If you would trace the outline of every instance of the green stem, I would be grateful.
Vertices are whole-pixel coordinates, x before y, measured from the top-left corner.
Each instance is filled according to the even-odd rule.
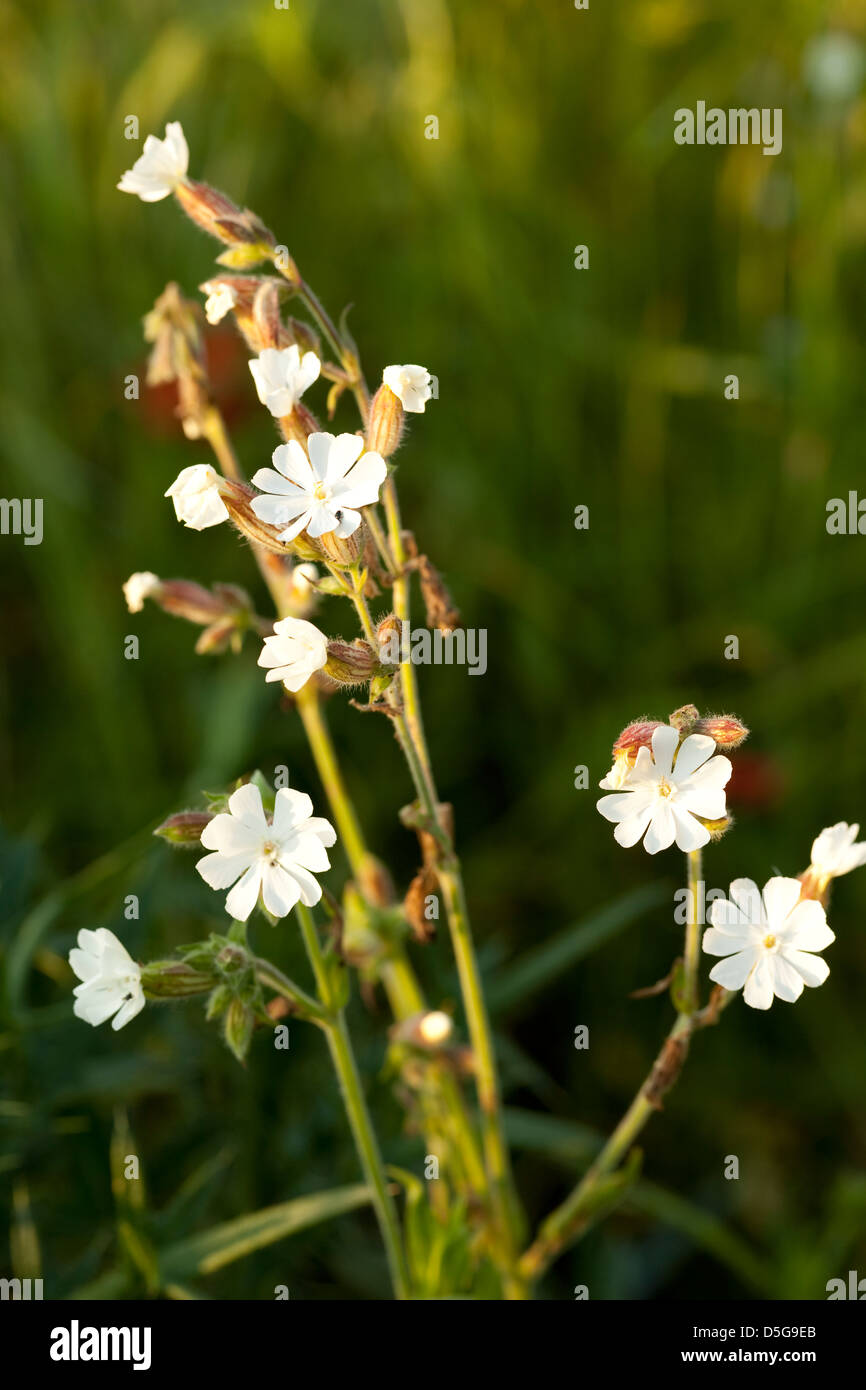
[[[334,999],[327,967],[310,910],[299,903],[296,910],[304,943],[322,1002],[331,1014],[323,1024],[363,1172],[373,1194],[373,1202],[387,1255],[395,1296],[401,1300],[409,1297],[409,1281],[397,1210],[388,1187],[383,1164],[364,1095],[343,1011],[334,1009]]]
[[[702,856],[699,848],[687,854],[687,884],[689,892],[683,964],[683,990],[682,1009],[673,1024],[651,1070],[620,1121],[586,1174],[565,1200],[543,1223],[536,1239],[522,1257],[519,1268],[527,1281],[534,1282],[567,1246],[579,1238],[592,1219],[593,1199],[602,1180],[620,1165],[650,1117],[659,1109],[662,1096],[676,1083],[686,1056],[691,1036],[696,1029],[715,1022],[726,1001],[724,992],[702,1012],[698,1012],[699,996],[700,929],[698,918],[698,896],[702,870]]]
[[[262,958],[255,958],[253,962],[258,981],[300,1008],[304,1015],[317,1022],[322,1023],[328,1019],[329,1015],[327,1010],[286,976],[272,963]]]

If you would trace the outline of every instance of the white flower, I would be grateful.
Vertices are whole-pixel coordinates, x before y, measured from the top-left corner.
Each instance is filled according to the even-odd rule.
[[[172,498],[177,519],[192,529],[201,530],[227,520],[229,513],[219,493],[220,477],[210,464],[199,464],[185,467],[164,495]]]
[[[140,968],[114,934],[105,927],[93,931],[81,929],[78,934],[78,945],[69,952],[69,964],[81,983],[74,988],[74,1014],[95,1027],[113,1015],[112,1028],[117,1031],[139,1013],[146,1002],[140,979]]]
[[[312,816],[312,802],[307,795],[284,787],[277,791],[272,824],[266,817],[258,787],[247,783],[229,797],[229,812],[216,815],[202,831],[201,844],[212,852],[197,862],[196,868],[207,884],[218,891],[234,885],[226,899],[226,911],[237,920],[245,921],[253,910],[261,893],[265,908],[275,917],[285,917],[299,901],[310,907],[320,900],[323,891],[313,875],[331,868],[326,848],[336,843],[336,831],[326,819]]]
[[[672,727],[662,725],[652,733],[652,755],[646,746],[639,748],[634,765],[623,780],[620,792],[600,798],[596,807],[606,819],[616,823],[615,840],[625,847],[633,846],[646,834],[643,847],[652,855],[674,843],[688,853],[708,843],[711,834],[697,817],[718,821],[727,814],[724,788],[732,772],[730,760],[723,756],[712,756],[716,745],[709,736],[690,734],[678,749],[679,733]],[[610,773],[601,785],[610,785]]]
[[[122,586],[129,613],[137,613],[142,611],[145,599],[149,597],[160,588],[161,582],[156,574],[150,572],[137,572],[132,574]]]
[[[431,375],[425,368],[416,364],[404,364],[385,367],[383,374],[383,381],[400,400],[405,411],[413,413],[424,413],[426,402],[432,398]]]
[[[314,624],[300,618],[286,617],[274,624],[274,636],[266,637],[257,664],[261,667],[270,668],[266,676],[266,682],[282,681],[286,688],[294,693],[300,690],[314,672],[324,666],[328,658],[327,639]]]
[[[387,465],[378,453],[371,451],[359,458],[365,445],[359,436],[346,433],[336,437],[329,433],[312,433],[307,441],[308,455],[296,440],[278,446],[271,457],[276,469],[259,469],[252,481],[266,494],[253,500],[251,504],[256,517],[281,529],[280,540],[291,541],[305,529],[312,539],[334,530],[339,538],[352,535],[362,521],[357,508],[377,502],[380,487],[387,475]]]
[[[822,831],[812,844],[810,869],[818,879],[825,881],[843,875],[866,863],[866,841],[855,844],[860,825],[841,822]]]
[[[218,324],[233,308],[237,302],[235,293],[231,286],[223,282],[209,282],[202,287],[208,292],[204,308],[207,321],[213,325]]]
[[[260,401],[276,418],[289,415],[303,394],[317,379],[320,373],[321,363],[316,354],[310,351],[301,356],[298,346],[293,345],[284,349],[266,348],[249,365]]]
[[[189,159],[189,151],[180,122],[169,122],[166,126],[166,135],[163,141],[149,134],[144,143],[143,152],[131,169],[125,172],[117,186],[120,191],[135,194],[146,202],[155,202],[167,197],[186,177]]]
[[[762,893],[751,879],[738,879],[730,884],[730,898],[712,902],[708,914],[711,925],[703,935],[703,950],[711,955],[727,957],[712,968],[709,979],[729,990],[744,988],[744,1001],[753,1008],[769,1009],[774,996],[791,1003],[798,998],[806,986],[818,986],[825,981],[830,971],[824,960],[811,953],[825,949],[836,937],[827,925],[823,907],[816,900],[800,899],[801,885],[798,879],[775,877],[768,881]]]

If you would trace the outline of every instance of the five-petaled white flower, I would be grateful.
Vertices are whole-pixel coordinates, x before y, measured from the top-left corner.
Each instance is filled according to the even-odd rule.
[[[202,287],[207,293],[204,309],[207,321],[212,325],[218,324],[234,307],[237,301],[235,293],[231,286],[223,282],[208,282]]]
[[[78,934],[78,945],[69,952],[69,964],[81,983],[74,988],[74,1015],[94,1026],[101,1024],[113,1015],[112,1028],[117,1031],[139,1013],[145,1004],[140,968],[114,934],[104,927],[93,931],[81,929]]]
[[[380,487],[387,475],[387,465],[378,453],[371,451],[362,454],[363,441],[358,435],[345,433],[335,438],[331,433],[311,433],[307,442],[308,455],[295,439],[277,447],[272,456],[275,469],[259,469],[252,481],[265,494],[252,500],[252,509],[258,518],[281,529],[280,539],[288,542],[305,530],[312,539],[333,531],[341,538],[353,534],[362,521],[358,508],[377,502]]]
[[[164,495],[172,498],[177,519],[191,529],[202,530],[226,520],[229,514],[219,491],[220,475],[208,464],[198,464],[185,467]]]
[[[294,344],[284,349],[265,348],[256,359],[250,360],[249,367],[254,380],[259,400],[276,418],[289,415],[303,394],[319,377],[321,364],[317,355],[310,350],[301,356],[298,346]]]
[[[134,572],[122,586],[129,613],[137,613],[143,610],[144,601],[160,588],[161,582],[156,574],[152,572]]]
[[[400,400],[405,411],[412,413],[424,413],[426,402],[432,398],[432,381],[430,373],[422,366],[415,364],[404,364],[385,367],[383,374],[383,381]]]
[[[855,844],[860,825],[841,822],[823,830],[812,844],[810,871],[820,880],[826,882],[833,878],[846,874],[866,863],[866,841]]]
[[[186,179],[189,159],[189,150],[180,122],[169,122],[166,126],[166,133],[164,141],[150,134],[146,137],[142,153],[131,170],[125,172],[117,186],[120,191],[135,194],[145,202],[156,202],[168,196]]]
[[[699,818],[712,821],[723,819],[726,813],[725,786],[731,776],[732,766],[728,758],[714,754],[716,744],[709,736],[690,734],[679,747],[679,733],[672,727],[662,725],[652,733],[652,753],[647,747],[640,747],[634,764],[621,784],[621,790],[598,800],[597,808],[606,819],[616,823],[615,840],[625,847],[634,846],[645,834],[644,847],[650,855],[667,848],[675,841],[680,850],[690,852],[708,843],[711,834]],[[600,785],[610,785],[609,774]]]
[[[745,1004],[761,1009],[769,1009],[775,996],[790,1003],[797,999],[805,986],[818,986],[826,980],[830,970],[823,958],[811,953],[823,950],[836,938],[827,924],[824,908],[815,900],[801,898],[801,885],[798,879],[775,877],[768,881],[762,893],[751,879],[736,879],[729,887],[730,898],[712,902],[707,916],[712,924],[703,935],[703,950],[711,955],[727,957],[712,968],[709,978],[731,992],[743,988]]]
[[[201,844],[213,852],[196,862],[197,870],[208,885],[217,890],[232,887],[225,904],[228,914],[243,922],[250,916],[261,894],[265,909],[275,917],[285,917],[299,901],[311,907],[322,897],[322,890],[314,875],[330,868],[326,847],[335,844],[337,834],[328,820],[312,816],[312,803],[308,795],[284,787],[277,791],[272,823],[266,817],[259,788],[248,783],[234,792],[228,800],[229,812],[216,815],[202,831]]]
[[[302,688],[315,671],[321,669],[328,659],[327,639],[315,625],[303,619],[289,616],[275,623],[273,636],[266,637],[257,664],[267,669],[266,682],[281,681],[289,691],[296,692]]]

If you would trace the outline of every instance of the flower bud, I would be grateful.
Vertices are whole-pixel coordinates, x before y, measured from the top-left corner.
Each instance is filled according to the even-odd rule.
[[[613,745],[613,755],[615,759],[621,756],[627,757],[631,765],[635,762],[638,750],[642,747],[651,747],[653,733],[657,728],[662,727],[661,721],[647,720],[638,720],[626,726]]]
[[[692,704],[687,704],[674,711],[669,717],[669,723],[672,727],[676,728],[683,738],[695,731],[695,725],[699,717],[699,712],[696,706]]]
[[[224,1039],[239,1062],[244,1063],[252,1040],[254,1025],[254,1016],[252,1011],[237,996],[231,1000],[225,1013],[224,1028]]]
[[[396,665],[400,663],[402,651],[403,622],[393,612],[380,621],[376,629],[376,637],[381,660]]]
[[[265,347],[280,348],[281,325],[279,295],[275,281],[263,279],[260,283],[253,302],[252,313],[260,339]]]
[[[349,537],[339,537],[336,531],[325,532],[318,538],[318,542],[324,555],[334,564],[341,568],[350,568],[354,566],[363,553],[365,541],[365,529],[362,524]]]
[[[354,685],[368,683],[379,670],[378,658],[369,644],[361,639],[357,639],[352,644],[338,640],[332,640],[327,643],[328,657],[324,670],[331,679],[342,685]]]
[[[370,405],[366,444],[367,450],[376,452],[386,459],[395,452],[400,443],[403,431],[404,419],[404,412],[402,404],[391,388],[383,384],[376,393]]]
[[[409,1045],[431,1052],[439,1051],[451,1038],[453,1031],[453,1022],[449,1015],[442,1011],[437,1010],[424,1013],[418,1013],[400,1021],[391,1028],[390,1033],[392,1041]]]
[[[241,210],[223,193],[201,182],[187,180],[176,187],[175,193],[183,209],[196,224],[230,249],[218,258],[218,262],[235,269],[243,269],[271,256],[275,245],[275,237],[257,217],[247,209]]]
[[[706,735],[713,738],[719,748],[736,749],[749,736],[749,730],[743,723],[733,716],[708,716],[697,721],[694,726],[692,732]]]
[[[241,650],[243,638],[242,630],[235,618],[222,618],[203,630],[196,642],[194,650],[198,655],[221,655],[231,648],[236,653]]]
[[[141,984],[146,996],[153,999],[184,998],[210,992],[216,983],[216,975],[197,970],[184,961],[165,960],[147,963],[141,967]]]
[[[185,848],[200,848],[200,835],[212,818],[211,813],[187,811],[171,814],[153,833],[173,845]]]

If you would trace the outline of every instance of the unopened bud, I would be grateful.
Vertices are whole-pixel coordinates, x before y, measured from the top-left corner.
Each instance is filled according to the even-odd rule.
[[[307,352],[311,351],[321,358],[321,341],[319,337],[309,324],[289,316],[287,326],[290,342],[297,345],[302,356]]]
[[[712,738],[720,748],[731,749],[737,748],[749,735],[749,730],[743,723],[733,716],[708,716],[697,721],[694,726],[692,732],[706,735]]]
[[[319,543],[323,552],[332,563],[342,568],[350,568],[355,565],[363,552],[365,541],[365,529],[362,524],[349,537],[339,537],[335,530],[324,533],[319,538]]]
[[[368,683],[379,670],[379,661],[370,644],[358,638],[353,644],[334,639],[327,643],[328,657],[324,670],[331,679],[343,685],[354,685]]]
[[[201,833],[213,817],[210,813],[186,811],[172,814],[153,832],[174,846],[188,848],[200,848]]]
[[[167,960],[146,963],[141,969],[141,984],[146,997],[154,999],[184,998],[210,992],[216,983],[216,976],[195,969],[183,961]]]
[[[443,1011],[436,1010],[425,1013],[418,1013],[400,1021],[391,1029],[391,1037],[393,1041],[421,1048],[426,1051],[437,1051],[449,1041],[453,1032],[453,1022],[449,1015]]]
[[[662,727],[661,721],[645,720],[638,720],[626,726],[613,745],[613,754],[615,759],[624,755],[632,765],[641,747],[651,747],[653,734],[657,728]]]
[[[676,729],[684,737],[696,731],[695,726],[699,718],[699,712],[695,704],[687,704],[674,711],[669,717],[669,724]]]
[[[224,1025],[224,1039],[239,1062],[244,1063],[252,1040],[254,1025],[254,1016],[252,1010],[242,1003],[238,997],[233,998],[226,1011]]]
[[[402,650],[403,621],[392,613],[380,621],[376,629],[376,637],[381,659],[386,662],[396,665],[400,663]]]
[[[400,443],[403,431],[404,415],[402,404],[391,388],[383,384],[376,393],[370,405],[366,446],[368,450],[377,452],[385,459],[389,458],[396,450]]]
[[[195,653],[201,655],[217,655],[225,653],[230,647],[235,653],[241,650],[243,635],[236,618],[229,617],[220,619],[203,630],[195,644]]]

